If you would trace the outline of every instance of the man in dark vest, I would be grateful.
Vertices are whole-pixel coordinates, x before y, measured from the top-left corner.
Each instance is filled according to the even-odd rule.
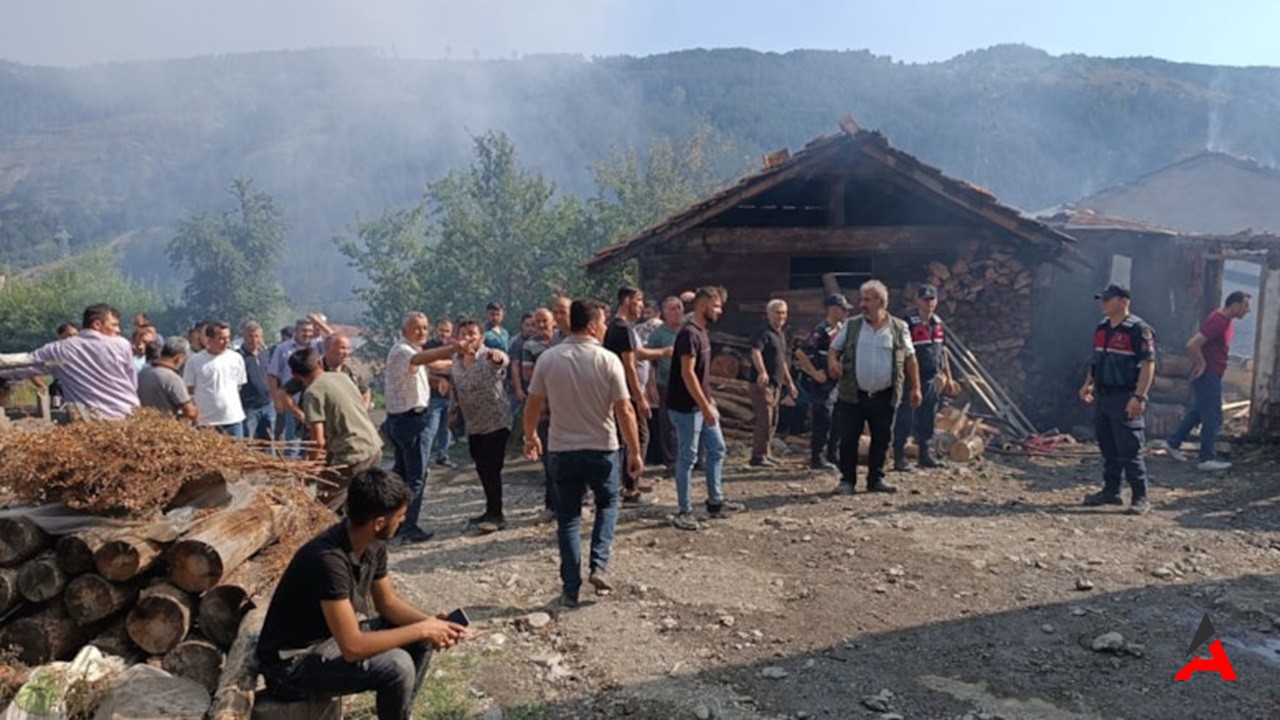
[[[1121,505],[1120,484],[1123,473],[1133,490],[1127,514],[1142,515],[1150,511],[1147,496],[1147,470],[1140,452],[1144,442],[1144,415],[1155,374],[1155,354],[1154,332],[1141,318],[1130,313],[1130,293],[1127,288],[1113,284],[1095,296],[1105,317],[1095,330],[1094,352],[1089,374],[1079,391],[1083,403],[1095,405],[1095,433],[1104,462],[1103,489],[1084,498],[1086,506]]]
[[[836,489],[836,494],[851,495],[855,490],[859,440],[865,424],[870,430],[867,487],[868,492],[896,492],[896,487],[884,482],[884,472],[891,436],[895,410],[908,390],[911,407],[919,407],[922,400],[918,368],[906,323],[888,314],[888,290],[879,280],[869,280],[860,287],[860,307],[862,315],[848,320],[832,342],[828,355],[827,374],[838,381],[838,419],[841,479]]]
[[[934,314],[937,306],[937,288],[930,284],[922,284],[918,289],[915,301],[917,312],[907,318],[907,324],[919,371],[922,400],[918,408],[914,408],[905,400],[898,406],[893,433],[893,470],[901,472],[910,471],[905,452],[907,438],[914,436],[918,451],[918,463],[921,468],[939,468],[944,464],[932,455],[930,444],[934,434],[934,425],[941,397],[953,384],[950,367],[945,351],[945,333],[941,320]]]

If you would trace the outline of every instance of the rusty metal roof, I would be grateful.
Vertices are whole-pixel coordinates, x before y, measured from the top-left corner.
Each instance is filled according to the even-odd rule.
[[[861,129],[850,117],[840,120],[840,132],[815,138],[792,156],[773,152],[766,168],[743,178],[737,183],[695,203],[687,208],[624,240],[600,249],[583,266],[590,272],[603,271],[636,256],[649,244],[661,241],[700,225],[782,182],[799,176],[840,153],[852,150],[878,163],[887,171],[896,173],[910,180],[923,193],[932,193],[973,214],[979,219],[1028,243],[1048,247],[1076,258],[1073,238],[1014,208],[1001,203],[986,189],[946,175],[940,169],[890,145],[882,133]]]

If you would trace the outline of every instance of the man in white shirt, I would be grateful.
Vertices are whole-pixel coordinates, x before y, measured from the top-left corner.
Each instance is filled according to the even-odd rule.
[[[205,325],[205,349],[190,358],[183,367],[183,379],[199,411],[199,425],[212,427],[222,433],[237,438],[242,438],[245,415],[240,398],[240,388],[247,380],[243,357],[237,352],[229,351],[231,340],[230,326],[225,322],[218,321]]]
[[[870,428],[867,485],[868,492],[896,493],[897,488],[883,480],[896,408],[909,387],[909,401],[913,409],[921,404],[922,398],[917,363],[906,323],[888,313],[888,290],[882,282],[870,279],[860,287],[860,308],[863,314],[846,321],[832,342],[828,355],[827,375],[837,381],[840,446],[839,455],[841,478],[836,494],[849,495],[854,493],[859,441],[864,425]]]
[[[448,372],[451,368],[451,358],[461,348],[457,341],[428,350],[422,350],[429,337],[430,327],[428,317],[420,312],[408,312],[404,317],[401,328],[402,338],[389,352],[386,360],[385,395],[387,416],[385,430],[392,444],[395,458],[393,471],[402,478],[410,488],[411,498],[405,519],[396,537],[403,542],[422,542],[430,539],[434,533],[422,530],[419,524],[424,489],[428,474],[432,443],[438,427],[432,421],[439,416],[429,412],[430,398],[429,371]]]

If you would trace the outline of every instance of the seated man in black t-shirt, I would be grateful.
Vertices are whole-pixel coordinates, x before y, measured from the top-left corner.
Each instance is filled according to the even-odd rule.
[[[273,595],[258,643],[257,656],[270,693],[279,700],[331,697],[375,690],[378,720],[410,719],[415,697],[425,675],[432,648],[446,650],[466,635],[463,626],[418,611],[395,593],[387,573],[387,540],[393,537],[406,514],[410,493],[406,484],[394,474],[375,467],[357,474],[347,491],[346,520],[331,527],[301,547],[290,562]]]

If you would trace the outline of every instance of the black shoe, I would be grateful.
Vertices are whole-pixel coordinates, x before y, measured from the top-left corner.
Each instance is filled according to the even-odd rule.
[[[412,527],[398,534],[402,544],[412,544],[426,542],[434,537],[434,531],[424,531],[417,527]]]
[[[570,593],[567,591],[563,591],[558,601],[562,607],[571,609],[579,607],[579,598],[577,593]]]
[[[482,534],[487,534],[505,529],[505,518],[500,515],[489,515],[487,514],[469,519],[467,524]]]
[[[889,484],[883,481],[879,481],[868,485],[867,492],[886,493],[896,493],[898,490],[897,486]]]
[[[920,457],[918,461],[919,467],[929,469],[946,467],[946,463],[941,460],[934,457],[930,454],[925,454]]]
[[[769,458],[759,458],[757,459],[751,459],[748,464],[752,467],[763,467],[770,468],[777,467],[777,463]]]
[[[456,465],[450,459],[446,457],[435,459],[434,464],[439,467],[453,468]]]
[[[614,588],[613,584],[609,581],[607,574],[603,569],[593,569],[590,573],[588,582],[595,588],[597,595],[609,594]]]
[[[904,455],[900,457],[895,457],[892,469],[895,472],[912,472],[912,469]]]
[[[815,471],[834,472],[838,470],[837,466],[818,457],[811,460],[810,469]]]
[[[1148,514],[1150,510],[1150,504],[1146,497],[1141,497],[1133,500],[1130,506],[1125,510],[1125,514],[1139,516]]]
[[[1119,494],[1109,494],[1104,491],[1102,491],[1086,496],[1083,501],[1083,505],[1092,507],[1106,505],[1123,505],[1123,501]]]
[[[634,495],[623,495],[621,499],[621,505],[625,507],[643,507],[655,504],[654,501],[648,494],[643,493],[637,493]]]
[[[746,510],[745,504],[731,501],[725,501],[717,504],[707,503],[706,507],[709,519],[720,519],[726,517],[731,514],[742,512]]]

